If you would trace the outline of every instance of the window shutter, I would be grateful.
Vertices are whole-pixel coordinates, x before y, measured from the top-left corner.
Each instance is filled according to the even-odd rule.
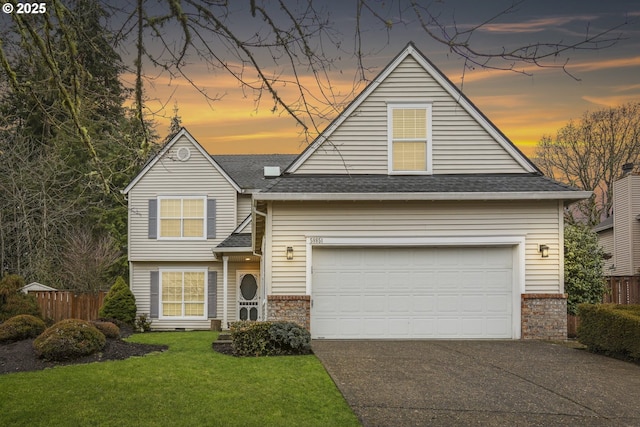
[[[160,302],[159,297],[159,271],[151,271],[150,274],[150,318],[159,318],[159,306]]]
[[[208,274],[208,318],[215,318],[217,315],[217,271],[209,271]]]
[[[207,199],[207,239],[216,239],[216,199]]]
[[[157,199],[148,199],[148,239],[157,239]]]

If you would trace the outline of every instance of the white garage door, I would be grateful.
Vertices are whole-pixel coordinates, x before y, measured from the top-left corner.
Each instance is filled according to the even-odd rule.
[[[313,248],[311,331],[313,338],[339,339],[360,338],[512,338],[513,249],[509,247],[414,247],[379,248],[350,247],[346,248]]]

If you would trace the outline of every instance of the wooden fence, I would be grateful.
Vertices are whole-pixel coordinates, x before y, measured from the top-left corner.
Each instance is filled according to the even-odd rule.
[[[103,302],[107,292],[101,291],[97,293],[77,293],[69,291],[37,291],[28,293],[35,297],[43,318],[52,320],[56,322],[62,320],[72,318],[86,320],[94,320],[99,318],[98,312]]]
[[[607,283],[609,291],[605,296],[603,302],[608,303],[612,303],[625,305],[634,304],[640,304],[640,276],[628,276],[624,277],[607,277]]]
[[[606,278],[608,291],[603,298],[603,303],[612,303],[624,305],[635,304],[640,304],[640,276],[621,276],[617,277],[611,276]],[[568,315],[567,333],[569,337],[575,337],[577,334],[577,330],[579,323],[577,316]]]

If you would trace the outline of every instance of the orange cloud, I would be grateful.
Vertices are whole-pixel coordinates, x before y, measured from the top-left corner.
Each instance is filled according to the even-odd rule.
[[[479,27],[478,30],[496,33],[507,33],[511,34],[518,33],[525,33],[538,32],[547,30],[551,27],[559,27],[568,23],[576,21],[592,21],[598,18],[597,16],[592,16],[585,15],[581,16],[552,17],[541,19],[535,19],[527,21],[515,23],[492,23]]]

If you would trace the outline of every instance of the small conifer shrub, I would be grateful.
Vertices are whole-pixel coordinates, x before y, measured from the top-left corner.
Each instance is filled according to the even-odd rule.
[[[118,278],[105,297],[103,304],[99,311],[99,316],[102,318],[118,320],[128,325],[133,326],[135,320],[137,308],[136,309],[135,297],[122,277]]]

